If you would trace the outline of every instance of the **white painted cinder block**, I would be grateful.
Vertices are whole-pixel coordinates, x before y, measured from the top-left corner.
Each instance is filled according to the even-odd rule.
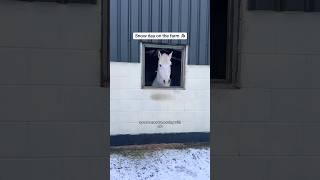
[[[141,89],[141,63],[110,62],[110,131],[111,135],[128,134],[159,133],[201,132],[210,132],[210,67],[201,65],[187,65],[185,73],[185,89]],[[158,96],[164,97],[160,99],[154,98]]]

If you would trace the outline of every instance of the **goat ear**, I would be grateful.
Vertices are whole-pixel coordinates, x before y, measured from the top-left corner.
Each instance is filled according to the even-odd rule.
[[[173,50],[169,55],[170,59],[171,59],[173,52]]]
[[[158,58],[160,58],[161,54],[160,50],[159,52],[158,50]]]

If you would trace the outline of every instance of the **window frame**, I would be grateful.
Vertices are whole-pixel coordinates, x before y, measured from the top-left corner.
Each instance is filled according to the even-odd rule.
[[[140,53],[141,73],[141,89],[153,89],[160,90],[158,89],[177,90],[185,90],[185,75],[186,65],[188,61],[188,45],[173,45],[154,43],[144,42],[140,42]],[[181,79],[180,86],[161,87],[145,86],[145,48],[159,48],[168,49],[181,50],[182,55],[181,60],[181,74],[180,81]]]
[[[101,25],[101,42],[100,47],[101,45],[100,52],[100,87],[105,88],[110,88],[110,38],[110,0],[104,0],[106,1],[101,1],[101,21],[100,19]]]
[[[224,79],[213,79],[214,87],[215,88],[240,88],[239,79],[239,53],[238,49],[239,45],[239,40],[240,20],[240,16],[241,0],[228,0],[228,10],[227,15],[228,13],[227,22],[227,29],[226,62],[226,78]]]

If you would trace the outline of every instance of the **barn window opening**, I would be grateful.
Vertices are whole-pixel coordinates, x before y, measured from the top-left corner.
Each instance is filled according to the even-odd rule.
[[[211,77],[214,81],[215,85],[214,87],[231,88],[239,88],[239,62],[238,53],[239,31],[240,4],[241,0],[229,0],[225,1],[215,0],[212,3],[212,11],[213,17],[211,18],[213,26],[212,28],[213,36],[212,35],[213,41],[213,46],[211,46],[212,50],[213,63],[211,63]]]
[[[228,70],[227,57],[227,35],[228,5],[228,1],[223,1],[218,0],[214,1],[214,9],[211,11],[214,12],[213,21],[214,22],[213,29],[213,46],[211,47],[214,47],[213,54],[214,61],[213,62],[213,69],[211,72],[214,79],[226,80],[228,79],[227,68]]]
[[[184,69],[186,58],[186,46],[181,46],[150,44],[143,44],[142,47],[142,76],[142,88],[184,88]]]

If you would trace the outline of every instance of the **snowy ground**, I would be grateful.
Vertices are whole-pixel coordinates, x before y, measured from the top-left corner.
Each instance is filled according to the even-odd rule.
[[[168,149],[164,148],[160,149],[143,150],[139,149],[129,150],[116,150],[111,153],[110,158],[110,176],[111,180],[184,180],[210,180],[210,151],[209,147],[201,147],[196,147]]]

